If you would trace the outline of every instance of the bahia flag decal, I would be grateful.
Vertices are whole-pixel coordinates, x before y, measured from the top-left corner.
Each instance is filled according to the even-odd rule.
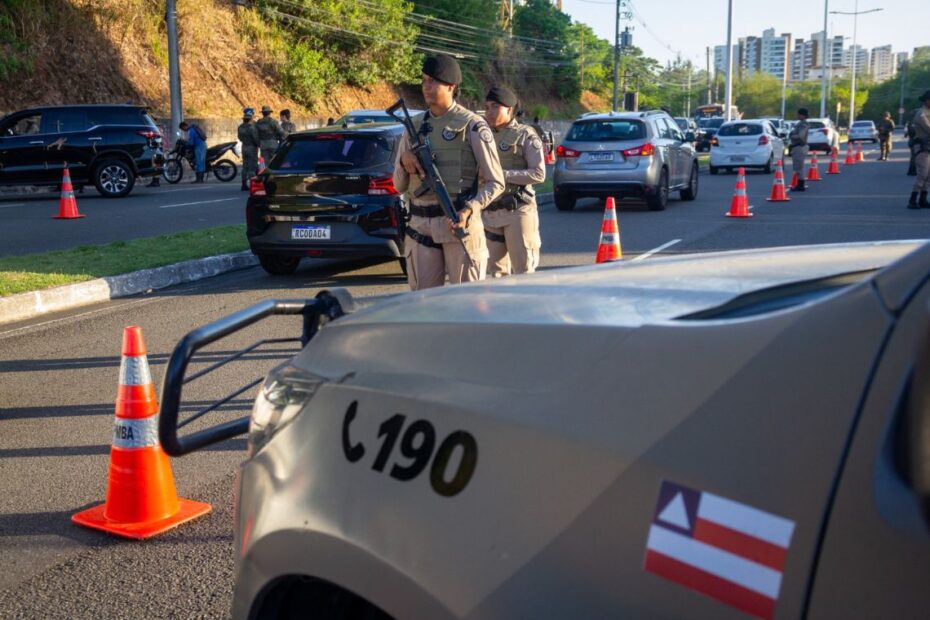
[[[794,522],[723,497],[663,481],[648,538],[645,561],[645,570],[704,594],[758,618],[772,618],[778,598],[786,557],[794,529]]]

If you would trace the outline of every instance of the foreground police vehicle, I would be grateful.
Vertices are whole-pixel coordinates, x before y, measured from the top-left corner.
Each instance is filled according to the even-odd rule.
[[[248,431],[248,457],[240,468],[235,512],[237,575],[232,613],[235,619],[279,617],[441,619],[452,618],[736,618],[915,618],[930,609],[930,511],[930,342],[927,337],[930,290],[930,246],[899,242],[786,248],[688,256],[569,269],[401,295],[364,306],[337,290],[306,300],[268,301],[194,331],[181,341],[167,368],[160,424],[161,443],[175,455]],[[302,320],[303,351],[267,375],[250,418],[177,436],[186,369],[199,349],[265,317],[285,313]]]

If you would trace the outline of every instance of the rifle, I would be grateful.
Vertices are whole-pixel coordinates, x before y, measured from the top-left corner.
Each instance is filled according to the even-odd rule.
[[[440,206],[447,217],[455,224],[460,224],[460,216],[450,195],[437,169],[429,143],[428,134],[432,129],[427,119],[418,133],[414,126],[403,97],[385,111],[404,125],[411,144],[411,149],[425,173],[423,184],[414,194],[417,198],[430,190],[436,195]],[[453,234],[461,241],[467,234],[463,228],[453,227]],[[399,109],[403,111],[403,118],[399,117],[394,113]]]

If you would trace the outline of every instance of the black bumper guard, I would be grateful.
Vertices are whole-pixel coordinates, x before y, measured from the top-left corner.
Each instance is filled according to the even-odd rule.
[[[298,300],[266,300],[191,331],[175,347],[167,367],[162,391],[159,421],[159,440],[165,452],[172,456],[181,456],[209,445],[246,433],[249,425],[249,416],[219,424],[181,437],[177,432],[192,422],[217,409],[262,382],[265,377],[259,377],[221,399],[179,421],[183,386],[266,345],[286,343],[299,343],[303,348],[324,324],[354,310],[354,301],[344,289],[320,292],[314,299]],[[281,315],[299,315],[303,317],[301,337],[262,339],[188,376],[185,371],[199,349],[268,317]]]

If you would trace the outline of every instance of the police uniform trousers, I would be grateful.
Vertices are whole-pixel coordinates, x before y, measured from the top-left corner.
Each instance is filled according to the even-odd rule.
[[[466,226],[467,235],[460,241],[452,232],[449,221],[445,216],[427,217],[412,215],[406,227],[421,236],[426,237],[425,241],[432,239],[432,244],[417,241],[408,234],[405,239],[405,255],[408,279],[411,291],[443,286],[447,277],[450,284],[483,280],[486,272],[488,254],[481,214],[472,214]]]
[[[485,209],[482,214],[486,235],[489,255],[488,272],[489,277],[499,277],[511,274],[534,273],[539,263],[541,243],[538,211],[535,199],[529,204],[523,205],[514,211],[506,209]]]
[[[888,136],[879,136],[880,150],[880,158],[885,159],[890,155],[892,148],[892,138],[889,134]]]
[[[243,183],[247,183],[249,179],[257,174],[258,162],[258,148],[254,147],[250,147],[242,146],[242,171]]]
[[[267,166],[274,155],[278,147],[277,141],[261,141],[261,155],[264,159],[265,165]]]
[[[912,191],[921,192],[930,190],[930,151],[923,150],[916,153],[914,157],[916,176]]]
[[[800,146],[795,146],[790,149],[790,154],[792,162],[792,172],[794,176],[796,174],[799,181],[803,181],[806,177],[804,168],[809,150],[808,145],[804,145]]]

